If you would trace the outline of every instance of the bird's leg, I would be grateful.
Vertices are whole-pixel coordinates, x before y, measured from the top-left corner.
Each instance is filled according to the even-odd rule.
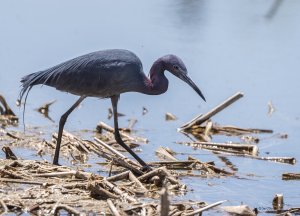
[[[118,122],[117,105],[119,97],[119,95],[115,95],[117,96],[112,96],[111,99],[113,109],[114,121],[114,132],[115,138],[118,144],[120,145],[129,153],[142,165],[144,169],[149,170],[151,170],[151,168],[134,152],[124,143],[120,135],[119,131]]]
[[[85,96],[81,96],[72,106],[69,110],[62,115],[59,122],[59,128],[55,153],[53,161],[53,164],[58,165],[59,165],[58,163],[60,150],[61,142],[63,131],[64,126],[67,119],[70,113],[85,99]]]

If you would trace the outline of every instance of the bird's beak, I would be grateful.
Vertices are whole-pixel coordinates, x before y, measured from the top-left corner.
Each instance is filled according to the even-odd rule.
[[[204,96],[200,90],[196,85],[187,74],[186,72],[181,72],[183,73],[180,73],[178,77],[192,87],[199,95],[205,102],[206,100]]]

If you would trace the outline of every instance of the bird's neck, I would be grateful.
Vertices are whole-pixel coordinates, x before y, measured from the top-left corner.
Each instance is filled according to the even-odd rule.
[[[150,70],[150,74],[149,72],[150,77],[145,79],[145,85],[146,89],[145,93],[148,94],[155,95],[162,94],[166,92],[168,88],[168,81],[166,77],[165,78],[164,70],[165,72],[164,64],[162,59],[157,59],[153,64]]]

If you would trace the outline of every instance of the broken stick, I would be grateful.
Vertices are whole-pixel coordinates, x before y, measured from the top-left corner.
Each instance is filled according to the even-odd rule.
[[[200,115],[195,118],[189,122],[185,124],[178,129],[178,131],[182,131],[196,124],[198,125],[202,125],[201,124],[227,107],[242,97],[243,97],[243,93],[239,92],[237,92],[237,93],[230,97],[222,103],[217,106],[210,111],[203,115]]]

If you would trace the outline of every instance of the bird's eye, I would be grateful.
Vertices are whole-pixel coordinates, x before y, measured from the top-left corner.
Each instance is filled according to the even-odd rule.
[[[176,65],[174,65],[173,68],[177,70],[180,68]]]

